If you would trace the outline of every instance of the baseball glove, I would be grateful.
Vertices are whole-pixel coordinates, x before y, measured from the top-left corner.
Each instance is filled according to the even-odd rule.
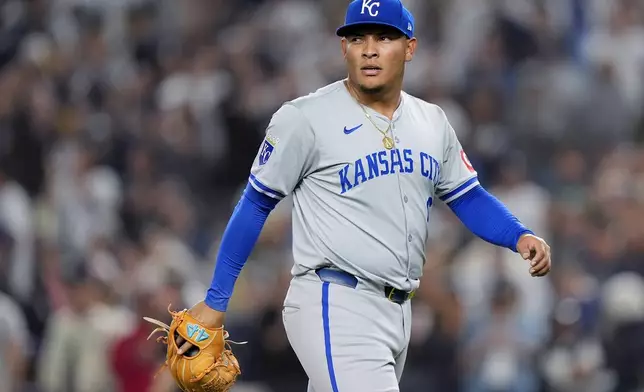
[[[168,309],[173,319],[170,325],[148,317],[144,317],[145,320],[157,326],[148,337],[149,340],[156,332],[165,332],[166,336],[157,337],[157,341],[167,345],[167,353],[165,363],[161,370],[166,366],[183,392],[222,392],[230,390],[241,373],[239,364],[230,347],[229,343],[237,343],[227,340],[228,332],[221,327],[216,329],[207,328],[189,314],[187,309],[176,313]],[[175,340],[180,336],[194,346],[181,356],[177,354],[179,348]]]

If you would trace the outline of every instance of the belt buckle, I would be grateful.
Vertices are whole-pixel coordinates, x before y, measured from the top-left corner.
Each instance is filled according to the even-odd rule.
[[[391,287],[390,291],[387,297],[389,301],[397,303],[397,302],[393,300],[393,297],[395,293],[399,291],[404,294],[402,299],[400,302],[400,304],[412,299],[415,295],[416,294],[416,290],[414,290],[410,292],[404,292],[395,288]]]
[[[392,287],[389,293],[387,298],[388,298],[389,301],[394,302],[393,300],[393,296],[395,292],[396,289]]]

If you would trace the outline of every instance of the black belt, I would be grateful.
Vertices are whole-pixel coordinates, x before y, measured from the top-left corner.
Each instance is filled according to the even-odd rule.
[[[321,268],[315,271],[323,282],[335,283],[352,288],[357,288],[358,279],[354,276],[344,271],[328,268]],[[414,297],[415,291],[408,292],[394,288],[390,286],[384,286],[384,294],[386,298],[395,303],[401,304]]]

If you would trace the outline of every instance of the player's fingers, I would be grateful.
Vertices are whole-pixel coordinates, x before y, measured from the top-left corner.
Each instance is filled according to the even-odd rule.
[[[536,271],[538,271],[542,269],[550,263],[550,256],[546,254],[532,266],[532,270],[533,269]]]
[[[529,249],[524,249],[521,253],[522,258],[525,260],[530,260],[534,252],[531,248],[527,248]]]
[[[547,254],[546,250],[542,247],[541,246],[537,246],[533,249],[532,253],[532,257],[530,259],[530,263],[531,267],[535,267],[545,258]]]
[[[178,335],[176,338],[176,344],[178,348],[179,346],[178,354],[181,355],[185,350],[182,351],[183,347],[184,348],[186,341],[183,337],[177,334]]]
[[[550,262],[549,258],[545,258],[544,260],[531,269],[531,274],[534,276],[542,276],[546,274],[550,269]]]
[[[182,355],[189,350],[192,346],[192,344],[186,341],[186,342],[181,345],[178,351],[178,355]]]
[[[542,268],[543,264],[548,258],[548,253],[547,249],[543,246],[538,245],[533,248],[533,255],[529,262],[530,262],[530,273],[532,274],[536,272]]]
[[[531,274],[534,276],[542,276],[546,274],[550,271],[551,265],[551,258],[550,247],[547,245],[545,245],[544,248],[545,253],[543,259],[537,262],[531,269]]]
[[[546,252],[542,251],[536,251],[530,262],[531,267],[536,267],[545,260],[547,256]]]
[[[551,264],[550,263],[546,263],[542,268],[531,274],[533,276],[537,277],[544,276],[549,273],[551,268]]]

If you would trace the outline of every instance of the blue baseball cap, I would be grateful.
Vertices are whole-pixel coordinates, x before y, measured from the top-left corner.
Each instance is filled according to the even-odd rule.
[[[398,30],[410,39],[414,36],[414,19],[411,13],[405,8],[400,0],[353,0],[348,6],[345,18],[345,24],[336,30],[336,35],[341,36],[345,36],[349,30],[356,26],[367,25],[379,25],[392,27]]]

